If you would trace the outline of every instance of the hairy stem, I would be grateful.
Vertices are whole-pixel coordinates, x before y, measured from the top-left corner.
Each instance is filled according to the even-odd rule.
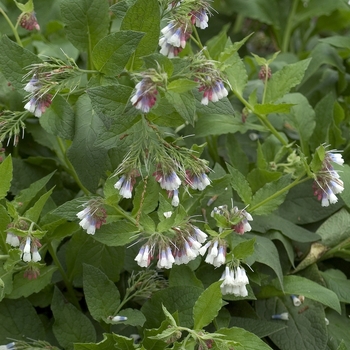
[[[0,13],[2,14],[9,25],[15,37],[17,44],[23,47],[23,45],[16,29],[7,15],[1,7],[0,8]]]

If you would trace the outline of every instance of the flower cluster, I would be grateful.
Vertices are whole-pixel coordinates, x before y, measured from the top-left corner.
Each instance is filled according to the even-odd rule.
[[[20,16],[19,23],[21,27],[27,30],[31,31],[35,29],[35,30],[39,31],[40,29],[40,27],[37,21],[37,19],[35,13],[36,12],[27,12],[29,13],[24,13]]]
[[[94,235],[96,230],[100,228],[106,221],[107,215],[105,208],[104,208],[100,199],[93,199],[84,204],[85,208],[75,215],[81,220],[79,224],[83,229],[87,231],[88,234]]]
[[[29,236],[26,237],[21,240],[19,247],[19,248],[22,252],[21,255],[21,259],[25,262],[37,262],[41,261],[41,257],[39,251],[38,253],[38,248],[42,247],[41,246],[40,242],[36,239],[32,238]]]
[[[172,18],[168,24],[161,31],[162,35],[159,41],[160,53],[170,58],[177,56],[181,50],[185,48],[186,44],[192,33],[192,24],[201,29],[204,29],[208,27],[209,13],[209,5],[206,1],[200,0],[202,1],[182,2],[172,3],[169,9],[172,14]]]
[[[200,250],[200,253],[203,257],[207,251],[207,255],[205,261],[206,262],[215,266],[216,267],[218,267],[222,265],[226,262],[226,252],[227,248],[225,240],[217,239],[213,239],[215,240],[210,241],[203,246]]]
[[[211,213],[211,216],[217,219],[218,226],[222,229],[227,228],[225,229],[231,228],[237,233],[241,235],[247,232],[251,231],[251,226],[248,221],[252,221],[254,217],[244,209],[240,210],[235,206],[229,211],[227,205],[222,205],[224,206],[215,207]],[[222,216],[225,220],[221,220]]]
[[[157,235],[153,235],[140,249],[134,260],[142,267],[148,267],[155,256],[158,256],[157,267],[162,268],[168,269],[172,268],[173,264],[179,265],[182,264],[186,264],[190,261],[195,259],[199,255],[199,251],[206,239],[207,235],[197,227],[190,224],[188,224],[183,227],[174,227],[173,231],[176,237],[172,240],[163,236]],[[156,255],[155,252],[158,247],[158,254]]]
[[[131,173],[130,173],[126,175],[122,175],[116,183],[115,182],[114,188],[118,189],[119,190],[119,194],[124,198],[132,198],[132,195],[133,187],[136,181],[136,176]]]
[[[237,297],[244,297],[248,296],[248,292],[246,286],[249,282],[249,280],[244,269],[240,266],[232,268],[226,266],[223,274],[220,280],[224,280],[221,285],[221,290],[223,295],[229,294],[233,294]]]
[[[324,158],[321,169],[316,175],[313,185],[314,194],[321,203],[322,206],[326,207],[339,201],[336,195],[340,193],[344,190],[344,184],[339,175],[337,171],[333,168],[332,163],[343,165],[344,161],[340,153],[334,153],[334,151],[327,151]]]
[[[201,104],[206,105],[208,105],[209,101],[214,102],[216,102],[221,99],[227,96],[228,92],[224,85],[222,80],[219,78],[212,79],[208,76],[206,80],[201,82],[199,89],[200,92],[203,92],[203,96],[201,102]]]

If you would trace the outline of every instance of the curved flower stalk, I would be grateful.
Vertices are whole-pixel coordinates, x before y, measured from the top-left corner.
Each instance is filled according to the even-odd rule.
[[[344,190],[344,184],[339,175],[332,165],[333,162],[339,165],[343,165],[344,161],[340,153],[336,153],[340,151],[332,150],[334,151],[326,151],[324,159],[320,171],[315,175],[315,179],[313,185],[314,194],[321,203],[322,206],[326,207],[339,201],[336,195],[340,193]]]

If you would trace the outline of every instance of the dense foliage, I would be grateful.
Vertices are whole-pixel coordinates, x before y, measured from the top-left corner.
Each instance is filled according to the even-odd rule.
[[[350,7],[346,0],[172,0],[30,0],[26,3],[13,0],[0,2],[0,111],[0,139],[2,143],[0,170],[0,340],[0,349],[169,349],[339,350],[350,349],[349,319],[350,287],[350,200],[349,37]]]

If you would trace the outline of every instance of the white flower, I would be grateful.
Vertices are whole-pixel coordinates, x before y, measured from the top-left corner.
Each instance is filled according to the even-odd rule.
[[[164,212],[163,214],[165,218],[170,218],[172,216],[173,212],[171,211],[167,211],[169,212]]]
[[[150,246],[147,244],[141,247],[139,252],[135,259],[134,259],[140,267],[148,267],[150,263],[151,258],[150,253]]]
[[[200,243],[204,243],[207,237],[207,234],[202,231],[197,227],[196,226],[192,226],[194,230],[196,240]]]
[[[288,321],[289,320],[289,316],[288,312],[283,313],[274,315],[272,315],[272,319],[277,319],[284,320]]]
[[[11,245],[13,247],[18,247],[20,246],[20,242],[18,236],[16,235],[11,232],[7,232],[6,241],[6,243]]]
[[[38,253],[38,249],[37,246],[34,246],[32,254],[32,260],[33,262],[37,262],[41,261],[41,257],[39,251]]]
[[[301,305],[301,300],[295,295],[291,295],[292,300],[293,304],[293,305],[297,307]]]
[[[178,193],[178,189],[175,189],[173,192],[173,198],[171,204],[175,207],[177,207],[178,206],[180,202]]]
[[[123,175],[117,182],[114,186],[115,188],[119,190],[119,194],[124,198],[132,198],[132,191],[133,187],[131,182],[131,178]]]
[[[110,316],[108,317],[110,321],[114,322],[125,321],[127,320],[127,317],[125,316]]]
[[[220,280],[223,280],[223,283],[221,285],[222,294],[233,294],[236,296],[244,297],[248,296],[248,292],[246,286],[249,282],[248,278],[244,269],[240,267],[236,267],[234,271],[227,266],[226,266],[225,270]]]

